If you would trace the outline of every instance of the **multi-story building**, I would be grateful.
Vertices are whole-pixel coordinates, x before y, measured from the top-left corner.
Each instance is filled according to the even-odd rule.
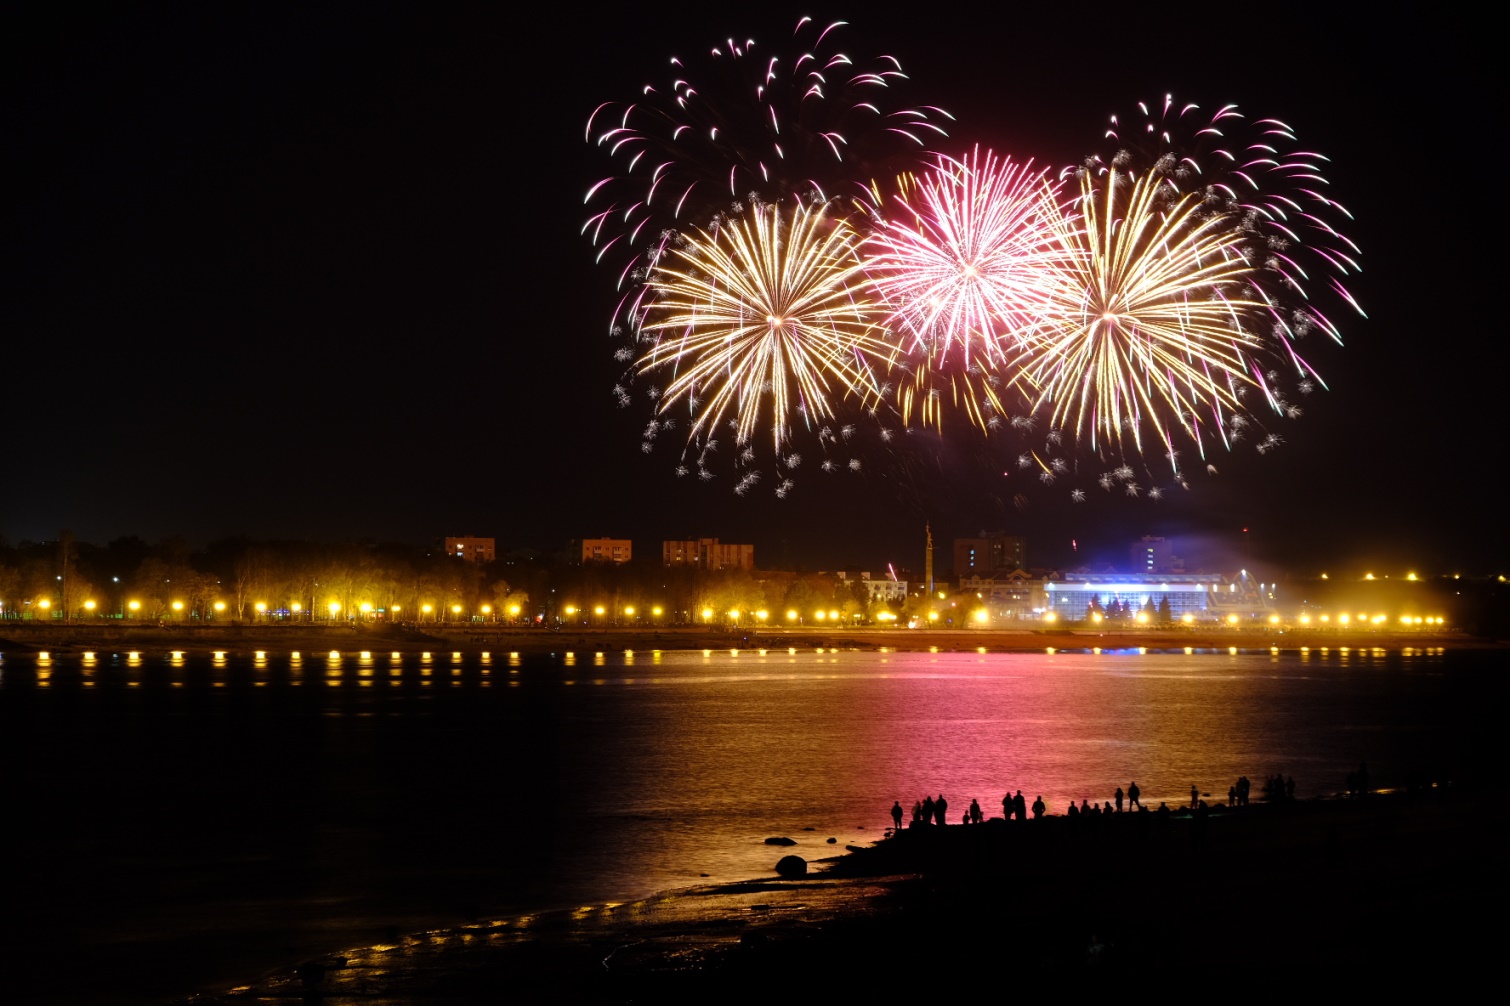
[[[663,565],[670,567],[691,567],[707,570],[735,569],[754,570],[754,546],[750,544],[723,544],[716,537],[685,540],[663,541]]]
[[[606,563],[621,564],[630,562],[632,558],[632,541],[627,539],[603,538],[580,540],[580,563]]]
[[[1173,553],[1173,543],[1163,537],[1151,536],[1144,536],[1130,547],[1131,568],[1141,574],[1182,574],[1186,571],[1184,560]]]
[[[977,575],[988,575],[1000,570],[1011,570],[1024,568],[1024,539],[1004,532],[982,532],[976,537],[954,539],[954,575],[956,579]]]
[[[872,604],[876,603],[899,604],[905,601],[908,593],[908,581],[900,579],[871,579],[867,577],[862,579],[862,583]]]
[[[458,536],[460,537],[445,537],[444,542],[445,553],[451,557],[478,564],[489,563],[496,559],[495,539],[490,537]]]

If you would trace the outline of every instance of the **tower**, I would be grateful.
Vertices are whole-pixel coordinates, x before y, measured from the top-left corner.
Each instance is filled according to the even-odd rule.
[[[934,590],[933,557],[933,540],[931,534],[931,524],[925,521],[926,548],[925,553],[925,578],[928,597],[933,596]]]

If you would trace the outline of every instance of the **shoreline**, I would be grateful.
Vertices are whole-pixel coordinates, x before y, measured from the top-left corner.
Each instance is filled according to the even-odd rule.
[[[200,994],[176,1002],[206,1006],[309,995],[410,1003],[496,1002],[502,991],[553,1001],[620,1003],[725,994],[736,988],[771,994],[819,989],[880,996],[950,987],[990,987],[1006,960],[1015,985],[1048,991],[1081,981],[1122,983],[1132,977],[1265,973],[1351,987],[1393,987],[1411,959],[1443,987],[1487,971],[1496,959],[1494,926],[1479,924],[1505,895],[1507,870],[1498,850],[1507,816],[1507,794],[1442,787],[1425,791],[1211,809],[1204,817],[1189,812],[1109,815],[1100,820],[1049,816],[1041,820],[914,828],[814,865],[824,869],[800,879],[764,878],[666,891],[640,901],[500,919],[420,933],[283,967],[220,995]],[[1435,970],[1448,953],[1457,963],[1451,975]]]
[[[319,650],[418,653],[442,650],[471,654],[499,651],[523,657],[545,657],[570,652],[741,650],[812,648],[867,651],[1040,652],[1051,650],[1268,650],[1405,648],[1502,649],[1510,642],[1458,632],[1410,632],[1387,630],[1264,630],[1197,627],[1188,629],[1018,630],[978,629],[851,629],[843,630],[775,628],[745,632],[689,627],[659,628],[580,628],[553,630],[474,626],[456,629],[386,626],[369,629],[323,625],[237,626],[15,625],[0,625],[0,654],[137,650],[146,652],[221,651],[241,657],[259,651]]]

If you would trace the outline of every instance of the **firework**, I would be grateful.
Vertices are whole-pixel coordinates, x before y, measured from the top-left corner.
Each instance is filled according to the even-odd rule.
[[[638,287],[671,232],[690,226],[713,228],[719,216],[738,213],[752,201],[771,202],[793,199],[811,204],[826,202],[842,189],[857,197],[874,174],[919,165],[929,139],[942,134],[939,122],[948,116],[939,109],[901,106],[896,86],[906,79],[895,57],[853,58],[836,47],[844,22],[825,27],[803,17],[785,50],[767,52],[752,40],[719,43],[702,60],[671,59],[671,79],[663,85],[648,85],[637,102],[601,104],[589,118],[585,137],[611,156],[616,170],[591,187],[585,202],[598,208],[583,227],[602,257],[612,252],[628,258],[619,282],[632,299],[623,310],[633,314]]]
[[[1138,103],[1138,114],[1112,118],[1106,136],[1115,152],[1086,162],[1089,169],[1156,174],[1177,192],[1197,196],[1203,213],[1223,216],[1240,235],[1242,254],[1254,268],[1253,293],[1269,307],[1272,338],[1288,344],[1317,328],[1340,343],[1342,331],[1318,302],[1320,293],[1328,289],[1359,314],[1363,312],[1343,282],[1360,271],[1358,246],[1344,233],[1353,216],[1329,194],[1330,184],[1324,175],[1329,159],[1319,153],[1299,148],[1294,131],[1278,119],[1250,119],[1229,103],[1209,115],[1193,104],[1180,104],[1167,94],[1162,103]]]
[[[1265,304],[1246,296],[1253,270],[1242,253],[1243,236],[1221,216],[1202,213],[1198,197],[1173,193],[1156,174],[1131,179],[1112,169],[1099,178],[1083,175],[1078,203],[1080,255],[1062,274],[1057,310],[1013,360],[1015,382],[1029,397],[1031,409],[1093,449],[1144,454],[1151,433],[1177,472],[1173,433],[1180,432],[1203,450],[1213,435],[1230,444],[1235,417],[1244,412],[1247,393],[1269,391],[1262,366],[1268,346],[1254,327],[1263,323]]]
[[[934,385],[944,383],[975,424],[985,427],[993,416],[1004,414],[996,372],[1009,347],[1029,341],[1051,305],[1059,273],[1073,253],[1058,199],[1060,185],[1047,180],[1047,171],[975,149],[965,161],[939,157],[928,173],[900,177],[897,193],[889,200],[874,199],[881,222],[863,248],[878,294],[889,305],[888,323],[907,361],[913,362],[912,379],[899,390],[899,406],[905,421],[919,404],[925,422],[938,426],[940,397]]]
[[[752,438],[762,426],[768,429],[778,461],[796,467],[789,445],[797,430],[810,430],[822,440],[834,438],[826,423],[843,399],[875,400],[882,391],[876,374],[887,366],[892,349],[883,337],[883,311],[870,295],[854,232],[841,220],[830,218],[821,207],[758,204],[711,230],[693,229],[671,248],[663,262],[647,278],[648,299],[636,326],[644,348],[634,367],[638,374],[663,374],[667,383],[657,396],[657,425],[684,414],[700,467],[725,426],[731,430],[738,460],[754,461]]]

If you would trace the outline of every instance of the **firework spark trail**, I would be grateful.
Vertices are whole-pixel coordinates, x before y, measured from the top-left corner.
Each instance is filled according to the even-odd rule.
[[[584,202],[597,207],[581,229],[599,250],[598,257],[624,255],[627,261],[619,276],[620,288],[632,291],[654,265],[654,251],[666,232],[691,226],[712,227],[720,215],[738,213],[751,201],[824,203],[844,188],[852,198],[862,194],[873,173],[885,164],[895,171],[923,165],[928,142],[944,134],[940,123],[951,118],[939,108],[900,105],[896,86],[907,79],[894,57],[854,58],[836,47],[844,22],[824,26],[803,17],[787,46],[768,52],[753,41],[725,40],[700,60],[671,59],[672,79],[663,86],[647,85],[636,103],[603,102],[589,117],[585,135],[615,162],[616,171],[590,187]]]
[[[939,426],[941,396],[933,393],[934,380],[948,381],[955,404],[963,404],[972,422],[984,428],[992,416],[1007,411],[991,378],[1006,356],[1005,346],[1030,340],[1050,307],[1059,274],[1073,255],[1059,204],[1059,184],[1047,179],[1047,171],[975,149],[966,160],[939,157],[929,172],[901,177],[894,197],[884,201],[873,188],[874,211],[882,221],[863,247],[878,296],[888,304],[890,328],[912,366],[913,379],[902,387],[898,403],[905,422],[920,402],[925,424]]]
[[[833,418],[836,400],[852,396],[873,400],[881,390],[876,370],[886,367],[893,349],[882,337],[882,310],[867,294],[867,282],[854,234],[843,221],[829,218],[821,207],[757,205],[711,232],[695,230],[646,281],[650,295],[638,328],[649,346],[634,364],[639,374],[665,370],[670,378],[658,401],[659,415],[681,406],[691,413],[689,443],[709,437],[728,417],[734,427],[736,445],[746,445],[762,422],[767,422],[778,458],[798,426]]]
[[[1170,443],[1172,429],[1179,428],[1204,451],[1201,413],[1209,413],[1214,428],[1222,430],[1226,413],[1242,410],[1242,389],[1263,385],[1254,360],[1265,345],[1249,328],[1263,304],[1242,297],[1251,270],[1240,253],[1241,238],[1220,217],[1199,214],[1194,196],[1173,196],[1155,174],[1131,180],[1113,170],[1100,178],[1082,177],[1080,199],[1082,256],[1064,273],[1058,314],[1013,359],[1014,379],[1029,397],[1033,412],[1046,411],[1050,425],[1067,428],[1095,450],[1103,446],[1125,450],[1124,436],[1141,454],[1145,427],[1155,432],[1160,443]]]
[[[1244,236],[1243,252],[1257,272],[1253,281],[1258,297],[1268,302],[1273,338],[1284,342],[1298,373],[1308,369],[1289,344],[1316,328],[1341,343],[1341,329],[1315,304],[1315,292],[1336,292],[1362,317],[1363,312],[1341,280],[1360,272],[1360,249],[1343,231],[1353,218],[1343,205],[1325,193],[1331,187],[1323,172],[1329,160],[1323,154],[1299,148],[1294,129],[1278,119],[1247,119],[1234,104],[1225,105],[1208,117],[1196,104],[1179,104],[1168,94],[1161,103],[1139,103],[1139,113],[1123,122],[1114,115],[1106,137],[1118,147],[1109,164],[1124,171],[1158,173],[1179,191],[1201,197],[1203,211],[1228,215]],[[1104,172],[1109,163],[1097,157],[1094,164]],[[1315,290],[1323,273],[1328,281]]]

